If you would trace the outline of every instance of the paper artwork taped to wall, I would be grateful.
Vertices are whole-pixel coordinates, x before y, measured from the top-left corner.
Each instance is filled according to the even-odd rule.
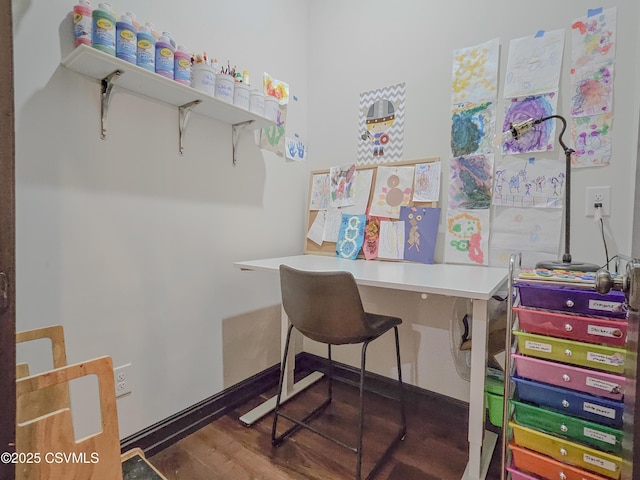
[[[591,64],[598,64],[614,60],[616,47],[616,22],[617,10],[615,6],[604,10],[602,8],[589,11],[589,16],[579,18],[573,21],[571,26],[572,30],[572,65],[575,67],[581,67]]]
[[[416,202],[439,202],[441,175],[441,162],[439,161],[421,164],[417,164],[415,167],[415,173],[413,199]]]
[[[612,61],[605,64],[591,65],[580,68],[575,68],[571,70],[571,82],[573,95],[571,101],[571,115],[574,117],[611,113],[612,109],[613,83],[614,66]]]
[[[440,208],[414,207],[401,207],[400,220],[404,223],[405,229],[404,236],[405,240],[404,251],[404,260],[428,264],[434,263],[434,255],[439,225],[440,215]]]
[[[396,219],[399,218],[400,208],[409,205],[412,196],[413,188],[414,166],[406,166],[392,167],[380,166],[377,168],[376,181],[372,203],[370,209],[370,214],[374,216],[388,217]]]
[[[330,167],[330,207],[341,207],[355,204],[355,190],[354,186],[355,172],[355,165],[349,165]]]
[[[502,132],[508,132],[511,125],[531,119],[536,119],[555,114],[557,101],[556,92],[551,93],[514,98],[505,101],[505,116]],[[549,151],[553,150],[555,143],[555,121],[546,121],[534,126],[531,130],[518,138],[509,138],[503,142],[503,153],[508,154]]]
[[[497,97],[498,64],[499,60],[499,39],[495,39],[475,46],[455,50],[453,54],[452,99],[452,104],[472,102],[480,103]]]
[[[539,260],[557,259],[562,225],[562,209],[547,210],[526,208],[515,208],[497,207],[494,212],[491,240],[490,254],[492,266],[507,266],[509,261],[509,254],[522,251],[524,263],[525,256],[530,257],[527,262],[522,264],[534,265]]]
[[[449,208],[455,210],[467,210],[486,209],[490,208],[491,202],[491,195],[493,175],[493,155],[469,155],[451,159],[449,189]]]
[[[327,212],[326,210],[319,210],[316,216],[307,233],[307,238],[318,245],[322,245],[323,241],[325,224],[326,220]]]
[[[559,82],[564,46],[565,30],[555,30],[548,32],[540,32],[536,35],[510,40],[508,59],[503,96],[507,98],[558,91]]]
[[[405,226],[403,221],[380,221],[380,236],[378,250],[378,258],[392,260],[401,260],[404,256],[404,250],[405,240],[404,236],[405,232]]]
[[[330,201],[330,184],[329,174],[312,174],[312,181],[309,210],[325,210],[328,208]]]
[[[356,170],[354,176],[353,189],[354,187],[355,193],[354,204],[350,206],[345,206],[342,208],[342,212],[354,215],[359,215],[364,214],[367,212],[373,176],[373,169],[366,169],[364,170]]]
[[[357,163],[361,165],[384,163],[401,160],[403,155],[406,91],[405,82],[396,85],[361,93],[359,101],[358,146]]]
[[[337,256],[347,259],[355,259],[363,245],[366,220],[366,215],[352,215],[342,214],[340,230],[336,246],[336,252]]]
[[[563,205],[565,178],[565,163],[552,159],[533,157],[527,159],[505,156],[496,161],[493,190],[492,204],[498,206],[550,208],[562,209]]]
[[[279,105],[279,109],[277,115],[276,125],[271,127],[265,128],[261,130],[260,146],[264,149],[275,153],[280,156],[284,157],[285,153],[285,132],[287,112],[287,105]]]
[[[367,216],[367,220],[364,237],[364,241],[362,249],[366,260],[371,260],[377,258],[379,249],[380,233],[381,226],[380,228],[381,221],[388,221],[390,219],[371,216]]]
[[[285,137],[285,144],[286,158],[292,160],[301,161],[306,159],[306,147],[302,141],[298,138]]]
[[[610,164],[611,158],[611,138],[612,114],[608,113],[602,115],[586,116],[573,118],[571,122],[571,132],[573,137],[575,153],[572,156],[572,166],[577,168],[581,167],[606,166]]]
[[[492,141],[495,134],[495,102],[489,101],[479,103],[470,102],[453,105],[451,133],[451,151],[453,157],[478,153],[483,154],[488,154],[493,153],[494,149]]]
[[[264,95],[274,97],[278,100],[279,104],[284,105],[289,102],[289,87],[288,83],[283,82],[274,78],[270,75],[264,71],[263,78],[263,91]]]
[[[488,262],[488,250],[490,210],[484,210],[462,211],[448,211],[446,225],[444,254],[446,263],[456,263],[486,265]]]

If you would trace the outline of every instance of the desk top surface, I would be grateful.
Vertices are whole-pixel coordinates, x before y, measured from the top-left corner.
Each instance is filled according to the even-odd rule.
[[[338,270],[351,272],[359,285],[369,286],[452,296],[474,299],[487,300],[505,285],[508,277],[508,269],[493,267],[469,265],[439,264],[428,264],[382,261],[368,261],[363,259],[349,260],[333,256],[315,255],[298,255],[292,256],[234,262],[235,267],[245,270],[268,271],[278,272],[281,263],[301,270],[322,271],[333,271]]]

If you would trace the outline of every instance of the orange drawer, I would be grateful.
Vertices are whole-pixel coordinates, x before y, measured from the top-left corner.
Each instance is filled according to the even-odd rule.
[[[580,480],[607,480],[606,478],[570,465],[565,464],[551,458],[510,443],[509,447],[511,451],[514,465],[520,470],[527,472],[549,479]]]

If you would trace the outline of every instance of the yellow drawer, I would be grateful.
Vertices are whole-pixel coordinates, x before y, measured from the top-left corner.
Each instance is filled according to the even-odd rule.
[[[513,432],[515,444],[548,456],[567,464],[577,466],[581,468],[616,480],[620,478],[620,469],[623,458],[582,445],[577,444],[563,439],[521,426],[511,421],[509,424]]]

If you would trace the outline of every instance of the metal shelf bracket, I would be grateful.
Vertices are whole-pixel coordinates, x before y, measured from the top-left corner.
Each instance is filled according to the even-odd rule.
[[[254,122],[254,120],[250,120],[235,124],[232,125],[232,150],[233,164],[235,167],[237,160],[237,146],[240,135],[244,130],[248,126]]]
[[[201,100],[195,100],[184,105],[178,107],[179,115],[179,152],[181,156],[183,153],[183,138],[186,132],[186,130],[188,119],[193,108],[202,102]]]
[[[105,140],[107,132],[107,123],[108,111],[112,92],[114,85],[114,80],[121,76],[125,72],[121,70],[116,70],[105,77],[101,81],[101,139]]]

